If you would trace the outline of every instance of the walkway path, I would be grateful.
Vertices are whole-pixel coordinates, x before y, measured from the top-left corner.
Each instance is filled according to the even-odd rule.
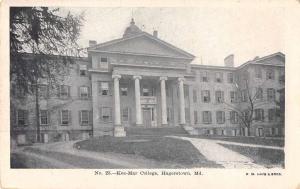
[[[218,144],[219,141],[215,141],[206,139],[191,138],[185,137],[181,137],[171,136],[174,138],[179,138],[181,139],[190,141],[199,151],[202,154],[209,160],[214,161],[218,164],[220,164],[226,168],[264,168],[263,166],[255,164],[252,159],[233,151],[226,148]]]
[[[284,148],[283,147],[273,146],[262,145],[254,144],[250,144],[244,143],[234,142],[219,140],[212,140],[219,144],[226,144],[235,145],[242,146],[253,147],[260,148],[271,149],[280,150],[284,150]]]

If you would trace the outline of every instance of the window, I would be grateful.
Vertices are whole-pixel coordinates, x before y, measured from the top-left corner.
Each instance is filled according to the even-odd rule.
[[[100,69],[108,69],[108,58],[106,57],[100,57],[100,61],[99,66]]]
[[[269,122],[274,122],[276,118],[276,109],[269,109],[268,112],[268,118]]]
[[[40,97],[41,96],[43,98],[48,98],[48,86],[47,85],[43,85],[43,84],[39,86]]]
[[[60,89],[59,94],[60,98],[68,98],[70,95],[70,86],[64,85],[60,85]]]
[[[208,124],[210,124],[212,122],[211,113],[210,111],[203,111],[203,123]]]
[[[219,83],[221,83],[223,79],[223,74],[220,72],[216,72],[215,75],[215,81]]]
[[[274,70],[270,69],[268,69],[266,73],[266,79],[269,80],[274,80],[275,78]]]
[[[237,92],[235,91],[230,91],[230,102],[232,103],[237,102]]]
[[[197,90],[194,89],[193,92],[193,102],[196,103],[197,101]]]
[[[121,87],[121,96],[127,96],[128,94],[128,88],[126,87]]]
[[[205,104],[206,103],[210,102],[210,91],[209,90],[206,90],[202,91],[202,100]]]
[[[267,90],[267,97],[268,101],[274,101],[275,99],[275,89],[269,88]]]
[[[102,112],[101,117],[103,122],[110,122],[112,119],[112,109],[109,107],[102,107],[101,112]]]
[[[220,103],[224,102],[224,92],[222,91],[216,91],[215,94],[216,99],[216,103]]]
[[[70,111],[68,110],[61,110],[61,116],[60,114],[61,121],[61,125],[69,125],[70,119]]]
[[[279,71],[279,76],[278,80],[280,84],[283,84],[285,82],[285,78],[284,71],[282,70]]]
[[[243,116],[243,120],[246,121],[250,120],[250,119],[249,115],[250,117],[249,111],[246,110],[242,112]]]
[[[122,109],[122,121],[127,122],[129,121],[129,109],[130,108],[126,107]]]
[[[201,76],[202,74],[202,82],[208,82],[209,80],[208,76],[208,72],[202,72]]]
[[[255,99],[259,100],[263,100],[263,89],[261,88],[256,88],[256,92],[255,96],[256,98]]]
[[[262,68],[258,67],[255,67],[255,77],[258,78],[262,78]]]
[[[80,88],[80,97],[81,99],[85,99],[89,98],[89,87],[83,86],[81,87]]]
[[[197,124],[198,122],[198,112],[196,111],[194,111],[194,124]]]
[[[233,73],[228,73],[227,75],[228,83],[233,83]]]
[[[247,102],[247,96],[248,98],[247,94],[247,90],[245,89],[241,91],[241,101],[243,102]]]
[[[80,120],[80,125],[84,126],[85,125],[89,125],[89,120],[90,114],[89,116],[90,112],[87,110],[81,110],[80,113],[80,117],[78,118],[80,118],[79,122]]]
[[[264,119],[264,113],[263,109],[256,109],[254,110],[255,120],[259,121],[263,121]]]
[[[221,124],[225,123],[225,112],[221,111],[217,111],[216,114],[216,120],[218,124]]]
[[[143,88],[142,90],[143,96],[150,96],[150,92],[149,88]]]
[[[43,125],[48,125],[49,123],[49,112],[46,110],[40,110],[40,124]]]
[[[17,97],[23,98],[26,97],[26,93],[24,88],[20,86],[16,86],[16,93]]]
[[[28,111],[26,110],[18,110],[17,113],[17,122],[18,126],[23,126],[28,124]]]
[[[79,65],[79,72],[80,76],[87,76],[87,65]]]
[[[104,96],[108,96],[109,94],[109,83],[107,82],[100,82],[100,94]]]
[[[238,123],[238,113],[235,111],[230,111],[230,121],[233,125],[234,124]]]

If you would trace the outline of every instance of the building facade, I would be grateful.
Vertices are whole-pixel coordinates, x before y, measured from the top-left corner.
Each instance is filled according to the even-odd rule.
[[[130,24],[126,29],[122,38],[99,44],[91,40],[88,49],[88,58],[74,58],[76,64],[70,66],[69,72],[65,75],[57,90],[51,91],[45,82],[41,84],[40,111],[40,126],[42,138],[45,142],[52,141],[80,139],[85,139],[91,136],[111,135],[120,137],[125,136],[128,128],[184,127],[191,134],[219,135],[234,136],[242,135],[261,136],[282,136],[284,132],[283,126],[284,120],[277,112],[276,102],[279,98],[278,90],[284,88],[284,76],[285,56],[280,52],[260,58],[258,57],[245,63],[238,67],[234,67],[233,54],[224,59],[224,66],[213,66],[193,64],[194,56],[158,38],[157,30],[152,35],[139,29],[132,20]],[[12,137],[20,143],[32,142],[36,141],[36,124],[33,97],[18,95],[18,92],[12,92],[11,99],[11,119]],[[252,105],[254,119],[250,130],[243,126],[242,117]]]

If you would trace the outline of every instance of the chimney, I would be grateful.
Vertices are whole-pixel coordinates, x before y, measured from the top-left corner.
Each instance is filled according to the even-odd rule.
[[[89,40],[89,47],[92,47],[96,45],[97,43],[97,41],[93,40]]]
[[[226,58],[225,56],[224,63],[227,68],[228,67],[234,67],[234,56],[235,55],[232,54],[228,55]]]
[[[158,31],[156,30],[153,31],[153,36],[157,38],[158,36]]]

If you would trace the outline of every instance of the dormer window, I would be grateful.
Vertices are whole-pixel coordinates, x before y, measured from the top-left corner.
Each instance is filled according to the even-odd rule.
[[[79,72],[80,76],[87,76],[87,65],[79,65],[79,70],[80,68]]]

